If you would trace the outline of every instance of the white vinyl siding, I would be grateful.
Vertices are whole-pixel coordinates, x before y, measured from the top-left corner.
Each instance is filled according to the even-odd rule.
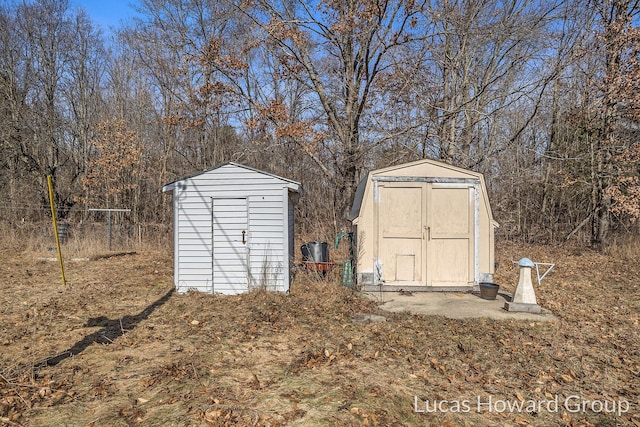
[[[295,230],[294,223],[294,215],[295,213],[293,200],[289,197],[287,197],[287,222],[289,230],[288,231],[288,255],[292,263],[295,256],[295,251],[294,234]]]
[[[249,199],[249,204],[252,215],[250,224],[251,228],[251,246],[250,251],[251,287],[262,287],[275,291],[285,279],[284,272],[285,260],[283,256],[283,249],[284,235],[282,213],[282,187],[276,191],[264,192]]]
[[[295,245],[294,234],[295,230],[294,221],[294,216],[295,212],[294,207],[294,203],[288,189],[285,189],[285,197],[287,205],[286,208],[286,227],[288,228],[287,233],[287,251],[285,255],[288,259],[288,269],[285,273],[288,282],[293,276],[293,271],[295,256]]]
[[[193,289],[206,292],[211,290],[212,280],[211,263],[212,251],[211,244],[211,228],[210,209],[207,200],[195,200],[188,204],[178,198],[176,210],[177,232],[176,253],[177,263],[176,286],[179,291],[183,292]]]

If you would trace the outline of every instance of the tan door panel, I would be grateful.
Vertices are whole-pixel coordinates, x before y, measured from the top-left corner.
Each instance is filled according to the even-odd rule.
[[[432,286],[466,286],[474,280],[473,274],[474,222],[473,199],[473,189],[465,186],[434,186],[430,190],[429,229],[429,242],[428,261],[429,281]]]
[[[386,185],[380,187],[379,230],[379,252],[386,284],[397,282],[408,284],[423,284],[423,272],[425,253],[424,240],[424,223],[425,217],[424,210],[425,188],[423,184],[416,184],[404,183],[404,185]]]
[[[438,286],[467,285],[470,277],[469,272],[469,258],[468,247],[469,243],[468,239],[444,239],[440,238],[431,240],[429,265],[431,269],[432,281],[432,286]]]
[[[468,238],[471,231],[473,212],[471,208],[468,188],[445,188],[438,187],[432,188],[431,195],[431,205],[430,218],[432,238],[462,237]]]

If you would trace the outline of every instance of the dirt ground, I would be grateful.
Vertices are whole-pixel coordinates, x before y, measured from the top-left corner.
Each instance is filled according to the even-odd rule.
[[[338,285],[322,283],[299,273],[290,294],[254,292],[236,297],[172,293],[172,254],[145,251],[132,255],[65,264],[69,288],[61,286],[57,262],[43,262],[20,250],[0,249],[3,292],[0,296],[0,424],[34,426],[191,426],[195,425],[308,426],[400,426],[404,425],[495,426],[640,426],[640,252],[636,246],[607,255],[569,248],[531,247],[500,242],[497,251],[501,265],[495,281],[511,292],[518,273],[509,260],[527,256],[536,261],[556,262],[557,266],[536,290],[539,303],[557,316],[556,322],[478,319],[457,319],[380,311],[376,304]],[[388,319],[382,323],[356,323],[355,314],[380,314]]]

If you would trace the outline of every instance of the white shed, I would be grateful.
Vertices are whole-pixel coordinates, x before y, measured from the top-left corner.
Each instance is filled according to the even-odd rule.
[[[236,163],[227,163],[175,181],[164,186],[162,192],[173,191],[174,231],[174,282],[178,292],[185,292],[191,289],[209,293],[236,294],[260,287],[270,290],[288,291],[294,250],[294,201],[301,188],[299,183]]]

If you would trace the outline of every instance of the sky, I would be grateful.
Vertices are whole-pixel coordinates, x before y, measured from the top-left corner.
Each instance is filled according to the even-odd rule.
[[[109,33],[111,29],[116,29],[120,27],[122,22],[129,20],[135,13],[131,5],[137,2],[134,0],[71,0],[72,7],[82,7],[87,11],[93,22],[101,27],[105,33]]]

